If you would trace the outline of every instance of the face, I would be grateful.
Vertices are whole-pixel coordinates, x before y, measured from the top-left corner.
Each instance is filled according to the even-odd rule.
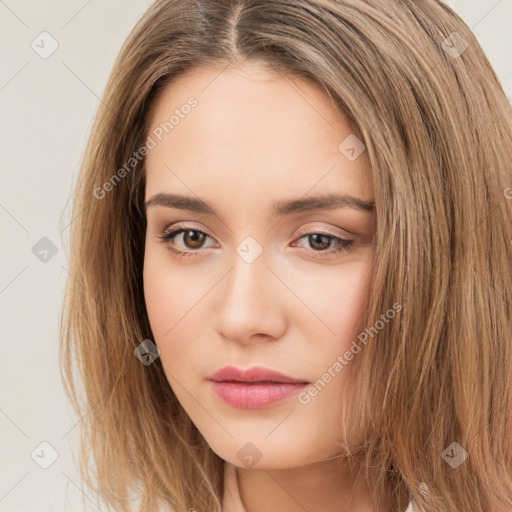
[[[169,383],[176,396],[212,449],[223,459],[242,468],[252,458],[260,468],[286,468],[308,464],[340,453],[336,443],[341,441],[342,391],[350,385],[344,371],[332,371],[362,328],[361,321],[368,299],[373,258],[373,213],[353,202],[323,202],[328,195],[345,195],[367,203],[373,200],[370,166],[364,150],[360,155],[349,125],[324,93],[307,82],[283,76],[253,64],[219,70],[196,69],[185,74],[166,88],[154,106],[149,135],[145,197],[147,222],[144,268],[144,293],[152,332]],[[238,372],[213,375],[227,366],[238,368]],[[320,378],[324,385],[310,391]]]

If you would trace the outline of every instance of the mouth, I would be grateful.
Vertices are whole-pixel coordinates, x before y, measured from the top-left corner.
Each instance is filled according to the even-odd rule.
[[[243,370],[232,366],[228,366],[221,369],[208,377],[213,390],[224,402],[236,408],[249,409],[259,409],[268,407],[296,395],[302,389],[310,383],[304,379],[297,379],[263,367],[253,367],[247,370]]]

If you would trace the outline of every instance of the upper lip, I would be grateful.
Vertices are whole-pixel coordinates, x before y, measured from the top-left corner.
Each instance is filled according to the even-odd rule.
[[[301,384],[308,383],[306,380],[293,378],[273,370],[259,366],[255,366],[245,370],[232,366],[227,366],[220,369],[208,377],[209,380],[220,382],[226,381],[237,382],[265,382],[288,383],[292,383]]]

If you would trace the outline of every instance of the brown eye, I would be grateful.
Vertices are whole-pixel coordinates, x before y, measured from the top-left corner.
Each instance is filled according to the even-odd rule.
[[[321,257],[328,257],[345,251],[349,251],[355,240],[345,239],[329,233],[319,232],[310,232],[302,235],[298,240],[306,240],[309,247],[309,252],[312,252]]]
[[[201,248],[202,244],[203,244],[206,237],[205,233],[197,230],[182,230],[183,234],[183,241],[186,247],[190,249],[197,249]]]
[[[331,242],[333,238],[332,236],[319,233],[308,235],[308,241],[313,249],[320,250],[324,250],[329,249]]]
[[[198,255],[202,252],[201,249],[208,248],[208,246],[204,246],[205,242],[211,238],[208,234],[200,230],[191,228],[186,226],[184,227],[178,227],[175,229],[164,233],[160,236],[157,236],[170,251],[180,256],[189,258]]]

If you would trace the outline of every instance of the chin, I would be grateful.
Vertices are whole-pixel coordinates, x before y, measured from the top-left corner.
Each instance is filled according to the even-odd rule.
[[[268,441],[241,441],[234,439],[228,444],[211,442],[207,439],[208,444],[217,455],[224,460],[232,465],[242,469],[255,469],[270,470],[287,469],[304,466],[318,461],[318,453],[313,449],[309,455],[305,455],[303,448],[300,447],[293,443],[284,444],[279,441],[275,443]]]

